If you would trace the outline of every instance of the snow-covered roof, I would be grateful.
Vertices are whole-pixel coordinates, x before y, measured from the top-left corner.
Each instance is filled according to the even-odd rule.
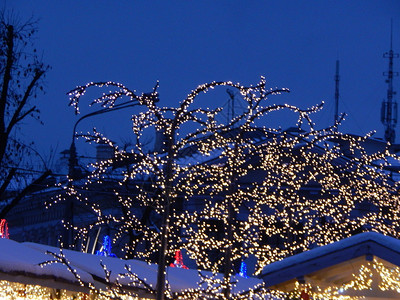
[[[0,245],[1,252],[0,257],[0,279],[25,283],[42,285],[50,287],[61,288],[80,291],[78,280],[74,276],[66,267],[60,264],[54,264],[42,267],[38,264],[51,260],[51,257],[43,251],[34,250],[26,245],[8,239],[0,238]],[[82,277],[82,280],[89,282],[92,277],[86,272],[82,270],[77,270]]]
[[[75,277],[68,269],[66,265],[60,264],[51,264],[41,267],[40,264],[44,262],[54,260],[54,256],[45,252],[49,251],[59,255],[60,249],[50,246],[32,243],[20,243],[7,239],[0,239],[0,279],[31,284],[36,284],[56,288],[66,289],[74,291],[86,291],[79,286],[79,282]],[[146,283],[155,288],[157,276],[157,265],[138,260],[125,260],[113,257],[106,257],[64,249],[63,253],[69,264],[79,275],[84,283],[91,283],[97,288],[104,288],[105,284],[105,272],[101,264],[105,265],[107,270],[111,271],[110,280],[113,283],[117,278],[122,285],[128,287],[132,281],[130,278],[118,278],[118,274],[126,274],[128,268],[140,278],[145,279]],[[167,273],[167,277],[173,292],[179,292],[191,288],[197,288],[201,279],[197,270],[168,267]],[[242,292],[261,284],[262,280],[255,278],[243,278],[238,276],[233,279],[238,282],[232,292]],[[136,284],[135,289],[141,290],[144,285]],[[223,274],[219,274],[221,278]]]
[[[267,286],[272,286],[292,279],[296,279],[322,269],[359,257],[365,256],[369,259],[376,256],[400,267],[400,240],[374,232],[368,232],[359,234],[351,237],[292,256],[265,266],[259,277],[263,279]]]

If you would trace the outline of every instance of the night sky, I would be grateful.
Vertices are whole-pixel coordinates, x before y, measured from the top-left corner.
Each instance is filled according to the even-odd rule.
[[[37,148],[42,155],[49,156],[50,150],[60,152],[70,146],[73,125],[78,118],[68,103],[67,91],[91,81],[118,81],[139,92],[149,92],[159,79],[160,105],[176,105],[196,86],[205,82],[227,80],[255,85],[264,75],[270,87],[285,87],[291,89],[291,94],[271,97],[271,103],[287,103],[306,108],[325,100],[325,109],[313,117],[319,129],[333,122],[335,61],[340,60],[340,111],[349,114],[340,131],[364,135],[374,129],[378,138],[383,136],[383,127],[380,122],[380,107],[387,88],[382,73],[388,69],[388,61],[381,56],[390,49],[390,23],[393,18],[393,50],[400,53],[400,0],[355,1],[347,0],[325,1],[321,0],[245,1],[126,1],[84,1],[4,0],[0,6],[13,11],[23,19],[31,17],[39,19],[35,44],[42,54],[43,60],[52,67],[46,78],[46,94],[39,99],[43,126],[35,122],[27,122],[23,139],[34,139]],[[77,131],[86,131],[95,127],[118,142],[130,140],[130,115],[139,111],[135,107],[131,111],[115,112],[82,121]],[[215,105],[223,106],[230,96],[224,91],[210,93],[198,100],[205,106]],[[271,116],[270,125],[286,128],[294,124],[284,116]],[[83,114],[96,110],[96,107],[87,107],[91,98],[82,98],[81,110]],[[78,143],[78,152],[91,152],[85,147]],[[396,59],[394,66],[396,71],[400,71],[400,60]],[[399,90],[399,77],[394,80],[394,90]],[[399,131],[396,142],[400,141]]]

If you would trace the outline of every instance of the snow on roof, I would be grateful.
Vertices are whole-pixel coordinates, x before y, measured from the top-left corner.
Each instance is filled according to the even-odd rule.
[[[0,243],[1,254],[0,255],[0,278],[4,278],[4,275],[11,274],[20,277],[26,277],[34,279],[32,284],[36,284],[36,282],[42,278],[46,278],[57,281],[71,283],[79,287],[78,282],[72,273],[68,271],[67,267],[60,264],[52,264],[42,268],[39,264],[47,261],[52,258],[41,251],[39,251],[29,248],[24,245],[12,240],[1,238]],[[82,270],[77,270],[82,277],[82,280],[87,281],[91,280],[92,277],[86,272]]]
[[[123,260],[118,258],[101,256],[70,250],[63,249],[63,253],[69,261],[71,265],[85,271],[95,277],[100,278],[105,278],[105,273],[101,263],[105,264],[107,270],[111,270],[110,281],[114,281],[118,278],[118,274],[123,274],[128,272],[125,266],[131,267],[132,272],[136,273],[139,277],[146,280],[149,284],[153,285],[156,281],[156,277],[157,265],[150,265],[143,261],[137,260]],[[22,243],[27,247],[40,252],[45,253],[46,251],[50,251],[58,255],[60,254],[60,249],[55,247],[33,243]],[[120,283],[128,285],[129,281],[128,279],[119,279]],[[94,281],[92,280],[88,282],[94,283]]]
[[[58,288],[65,288],[71,290],[80,290],[78,281],[65,265],[59,263],[47,265],[42,267],[38,264],[55,259],[51,254],[46,254],[46,250],[59,255],[60,249],[50,246],[32,243],[20,243],[7,239],[0,239],[0,248],[2,251],[0,257],[0,279],[5,279],[7,280],[40,285]],[[102,262],[111,273],[110,278],[111,283],[118,278],[119,282],[127,287],[132,285],[132,281],[129,277],[122,278],[117,275],[122,274],[127,274],[127,267],[140,278],[145,279],[147,284],[155,288],[157,277],[157,265],[138,260],[125,260],[117,258],[94,255],[71,250],[63,250],[63,253],[69,262],[71,267],[73,267],[85,283],[91,283],[98,288],[104,288],[105,271],[101,265]],[[197,270],[190,269],[188,270],[177,268],[169,267],[167,271],[167,276],[173,292],[177,292],[192,288],[197,288],[201,278]],[[237,283],[233,291],[240,292],[253,288],[262,283],[262,280],[255,278],[244,278],[236,276]],[[143,285],[137,284],[132,286],[141,289]],[[223,275],[218,273],[217,277],[222,279]],[[208,272],[204,272],[208,276],[212,275]]]
[[[291,256],[280,261],[275,262],[265,266],[260,276],[268,286],[271,286],[292,279],[297,278],[336,264],[361,256],[376,256],[394,264],[400,267],[400,240],[374,232],[363,233],[323,246],[306,251],[302,253]]]

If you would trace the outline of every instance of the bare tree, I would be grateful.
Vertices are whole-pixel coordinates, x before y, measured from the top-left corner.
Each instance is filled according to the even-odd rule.
[[[87,137],[91,141],[108,144],[114,148],[115,158],[95,164],[85,188],[105,182],[109,171],[116,175],[115,166],[125,160],[131,161],[130,167],[122,172],[119,181],[120,188],[115,190],[115,195],[122,212],[118,214],[110,214],[111,210],[100,203],[90,203],[86,191],[80,191],[79,186],[72,187],[69,192],[84,203],[88,203],[99,215],[96,226],[113,223],[117,225],[118,231],[115,237],[115,241],[127,235],[131,235],[132,231],[140,232],[144,240],[149,242],[149,246],[135,253],[149,259],[152,255],[158,256],[159,268],[158,272],[157,299],[167,299],[165,271],[180,242],[180,226],[175,221],[180,212],[182,203],[189,200],[198,186],[193,180],[200,174],[196,163],[188,164],[182,161],[183,153],[192,150],[206,160],[212,151],[217,151],[226,141],[223,132],[245,120],[251,110],[258,110],[261,102],[271,95],[286,91],[286,89],[266,90],[264,78],[257,86],[246,87],[230,82],[214,82],[202,85],[193,90],[176,108],[157,106],[158,96],[156,87],[152,93],[139,95],[120,84],[112,82],[89,83],[88,85],[79,87],[70,92],[71,104],[77,108],[80,99],[89,87],[114,87],[116,92],[107,92],[92,102],[108,107],[113,107],[119,98],[126,96],[142,105],[144,111],[133,116],[133,131],[136,143],[130,152],[120,149],[112,142],[98,133]],[[222,108],[210,109],[196,108],[194,103],[198,95],[220,86],[226,86],[237,89],[245,98],[248,103],[247,112],[226,124],[216,121]],[[158,132],[162,138],[159,149],[150,152],[144,146],[143,142],[148,132]],[[212,165],[203,165],[201,172],[212,174],[218,170]],[[149,214],[155,216],[154,227],[147,223]],[[130,185],[135,188],[132,194],[122,188]],[[128,251],[134,247],[131,238],[126,246]],[[82,236],[88,232],[85,227],[81,232]]]
[[[258,259],[256,272],[260,272],[264,265],[318,245],[324,245],[364,230],[374,230],[398,237],[400,215],[398,191],[399,185],[393,182],[385,167],[389,165],[387,157],[398,159],[386,149],[379,153],[368,154],[362,146],[368,137],[355,137],[337,132],[337,125],[321,130],[315,130],[310,115],[319,110],[320,106],[303,110],[287,104],[277,105],[267,102],[269,96],[288,91],[284,89],[267,89],[263,78],[256,86],[247,87],[229,82],[214,82],[198,86],[176,107],[163,107],[158,105],[157,85],[152,93],[138,95],[121,84],[110,82],[90,83],[70,91],[71,103],[77,109],[81,97],[92,87],[114,88],[93,101],[107,107],[113,107],[122,96],[141,105],[142,112],[132,116],[135,145],[132,149],[122,149],[98,132],[86,137],[90,141],[107,144],[114,148],[114,158],[93,164],[93,171],[84,184],[80,183],[67,187],[68,195],[76,198],[95,212],[98,217],[92,227],[114,225],[114,243],[127,237],[122,245],[131,259],[134,255],[154,262],[154,256],[158,257],[157,287],[152,292],[159,299],[172,299],[176,297],[191,299],[210,297],[219,299],[247,299],[249,295],[234,293],[236,271],[234,265],[251,255]],[[203,276],[205,285],[176,296],[168,290],[167,267],[174,253],[184,248],[196,262],[200,270],[211,270],[215,276]],[[197,108],[194,103],[197,96],[219,86],[223,86],[238,90],[244,103],[245,110],[224,123],[217,121],[222,109]],[[268,117],[269,113],[286,108],[299,116],[295,132],[257,126],[257,119]],[[142,142],[148,133],[158,131],[163,138],[157,151],[148,151]],[[91,189],[95,190],[101,186],[111,191],[106,201],[92,201],[87,193]],[[355,212],[355,208],[361,203],[368,203],[372,209],[364,214]],[[261,286],[257,291],[258,296],[268,295],[269,291]],[[91,228],[85,227],[78,232],[84,239]],[[136,244],[142,241],[147,241],[147,247],[138,250]],[[347,145],[346,156],[340,144]],[[318,194],[305,194],[309,189]],[[140,232],[140,238],[132,235]],[[110,184],[110,179],[114,179],[114,185]]]
[[[39,120],[39,110],[34,103],[39,93],[43,91],[43,79],[48,69],[41,61],[33,44],[33,37],[37,30],[35,22],[31,20],[21,23],[16,17],[8,16],[3,12],[0,16],[0,140],[0,197],[3,207],[0,213],[0,218],[4,218],[13,206],[18,204],[19,200],[35,189],[36,185],[40,184],[50,173],[44,166],[39,172],[26,177],[27,169],[32,169],[32,156],[36,154],[31,145],[19,137],[19,133],[22,128],[23,121],[32,118]]]

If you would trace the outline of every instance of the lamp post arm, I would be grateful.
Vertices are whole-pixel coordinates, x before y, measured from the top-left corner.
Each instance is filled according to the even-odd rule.
[[[76,131],[77,125],[83,120],[89,117],[106,113],[126,108],[140,105],[141,104],[137,102],[133,103],[130,101],[127,102],[121,103],[109,108],[104,108],[87,114],[78,119],[75,123],[73,128],[71,145],[70,147],[69,168],[69,175],[72,179],[73,178],[75,173],[75,168],[77,165],[77,156],[75,143]]]
[[[106,108],[89,113],[83,116],[77,120],[73,128],[73,131],[72,138],[74,142],[76,130],[78,124],[83,120],[89,117],[102,114],[109,112],[118,110],[123,109],[128,107],[132,107],[140,105],[140,103],[132,103],[129,101],[130,102],[125,102],[114,106],[109,108]]]

